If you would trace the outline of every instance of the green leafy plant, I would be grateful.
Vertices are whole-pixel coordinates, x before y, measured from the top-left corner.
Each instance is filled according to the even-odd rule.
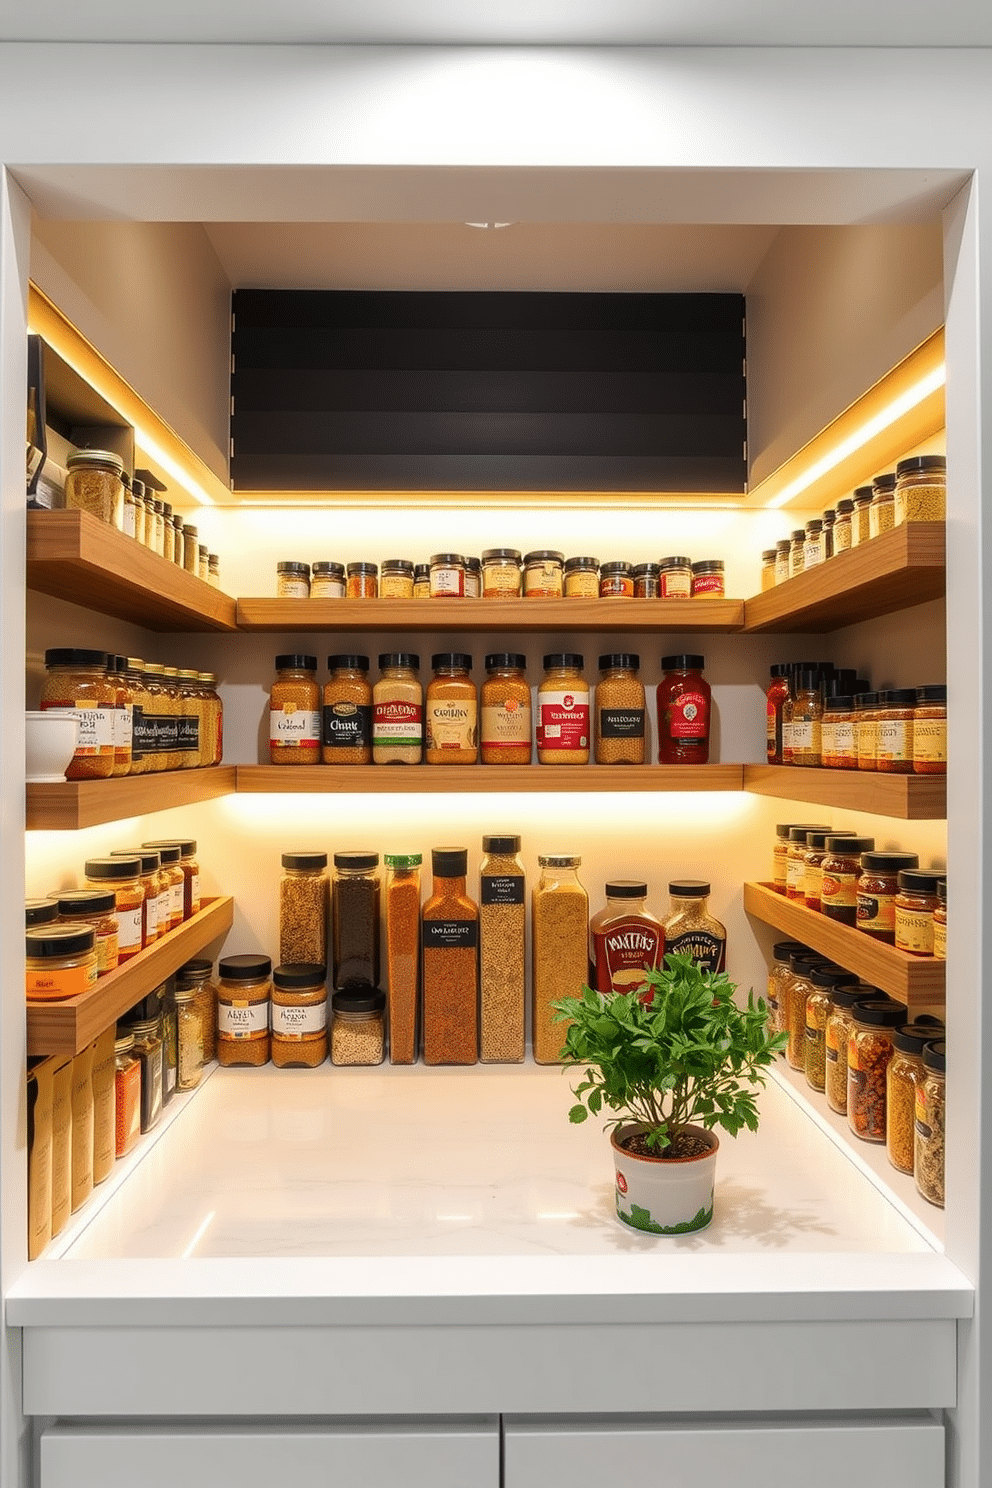
[[[568,1068],[584,1068],[584,1078],[572,1089],[579,1102],[568,1113],[575,1124],[606,1109],[619,1113],[606,1123],[608,1127],[631,1121],[644,1125],[645,1144],[660,1156],[686,1126],[720,1127],[731,1135],[758,1128],[757,1089],[766,1082],[763,1071],[786,1042],[785,1034],[768,1034],[766,1003],[749,991],[746,1008],[734,1002],[736,987],[725,974],[701,969],[688,957],[671,953],[663,966],[645,974],[646,988],[638,993],[604,995],[585,987],[581,997],[564,999],[554,1004],[561,1021],[570,1020],[562,1056]]]

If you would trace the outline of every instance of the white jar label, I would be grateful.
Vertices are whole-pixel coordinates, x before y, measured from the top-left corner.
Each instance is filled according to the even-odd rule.
[[[878,721],[877,760],[889,762],[903,762],[912,760],[913,720],[890,720],[882,718]]]
[[[791,746],[793,753],[821,753],[821,724],[819,720],[794,721],[792,725]]]
[[[282,708],[270,708],[270,742],[281,747],[295,747],[318,746],[320,742],[320,714],[318,710],[297,709],[292,705],[287,705]]]
[[[836,722],[831,725],[833,732],[833,742],[830,754],[844,758],[854,759],[854,722]],[[824,743],[823,754],[828,753]]]
[[[287,1006],[273,1002],[271,1010],[271,1026],[273,1035],[285,1038],[301,1038],[308,1035],[318,1034],[326,1028],[327,1010],[325,1001],[315,1005],[305,1006]]]
[[[278,598],[307,598],[310,594],[310,586],[308,580],[301,577],[289,577],[281,575],[278,579]]]
[[[158,937],[159,931],[159,900],[157,894],[154,898],[146,899],[144,904],[147,939],[149,943]]]
[[[897,949],[924,955],[933,955],[934,934],[933,917],[932,911],[918,911],[908,910],[897,905],[895,909],[895,944]]]
[[[132,501],[126,501],[123,506],[122,517],[122,530],[124,534],[131,537],[135,537],[136,527],[136,509]]]
[[[433,597],[451,596],[464,597],[464,571],[459,568],[432,568],[430,575],[430,592]]]
[[[933,923],[933,954],[936,959],[946,960],[946,922],[939,922],[935,919]]]
[[[838,725],[833,722],[825,721],[821,725],[821,751],[824,758],[834,755],[836,751],[836,732]]]
[[[913,755],[914,761],[934,763],[946,763],[947,756],[946,747],[946,719],[916,719],[913,724]]]
[[[824,869],[822,873],[821,899],[825,912],[829,908],[857,908],[857,884],[858,870],[851,871],[831,870]]]
[[[531,745],[531,703],[509,697],[503,704],[482,707],[481,714],[482,744],[488,748],[517,748]]]
[[[786,875],[787,892],[798,895],[802,893],[805,881],[805,863],[802,857],[789,856],[787,860]]]
[[[77,743],[75,752],[76,756],[95,756],[112,754],[115,743],[115,717],[118,710],[113,708],[96,707],[84,700],[71,705],[41,703],[41,711],[67,711],[77,719]]]
[[[819,903],[821,899],[822,883],[822,865],[805,864],[803,883],[804,898],[808,901]]]
[[[822,538],[807,539],[804,545],[804,570],[822,564],[824,560],[824,549]]]
[[[540,749],[569,751],[587,749],[589,741],[589,697],[588,690],[578,690],[546,691],[539,694],[537,742]]]
[[[662,571],[660,578],[660,584],[661,598],[691,598],[692,577],[690,571],[674,569]]]
[[[447,699],[428,699],[425,710],[426,746],[429,750],[448,750],[456,752],[471,752],[477,748],[477,705],[475,700]]]
[[[171,895],[170,890],[167,886],[158,896],[156,900],[156,916],[160,934],[164,934],[171,926]]]
[[[184,881],[170,886],[169,903],[170,920],[181,921],[183,917],[184,903]]]
[[[116,730],[116,748],[131,751],[133,736],[133,705],[129,704],[115,710],[116,716],[115,720]]]
[[[266,1000],[261,1002],[246,1004],[219,1002],[217,1012],[217,1028],[219,1036],[232,1039],[245,1038],[269,1030],[269,1002]]]
[[[118,926],[118,941],[119,951],[127,951],[140,949],[142,944],[142,910],[140,904],[137,908],[115,912]]]
[[[193,874],[191,882],[191,913],[195,914],[199,912],[201,906],[200,893],[200,879],[199,874]]]

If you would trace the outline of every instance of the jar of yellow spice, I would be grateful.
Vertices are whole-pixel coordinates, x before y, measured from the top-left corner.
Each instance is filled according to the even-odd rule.
[[[327,995],[325,966],[317,964],[286,964],[275,968],[272,974],[271,1039],[271,1061],[276,1068],[300,1067],[315,1068],[324,1062],[327,1056]]]

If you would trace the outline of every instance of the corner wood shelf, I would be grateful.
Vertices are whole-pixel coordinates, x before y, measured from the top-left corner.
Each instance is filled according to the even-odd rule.
[[[102,977],[91,991],[63,1001],[27,1003],[27,1035],[29,1056],[75,1055],[197,953],[226,934],[233,922],[234,900],[227,896],[205,901],[199,913],[118,968]]]
[[[542,766],[477,765],[473,766],[269,766],[237,766],[237,793],[319,793],[338,794],[355,793],[373,795],[404,793],[442,794],[497,791],[515,793],[625,791],[741,791],[743,766],[736,764],[698,766]]]
[[[839,554],[809,572],[799,575],[745,601],[744,633],[796,631],[811,628],[828,631],[910,607],[945,594],[945,528],[943,522],[905,524],[863,544]]]
[[[946,817],[946,775],[902,775],[834,769],[810,769],[787,766],[743,765],[743,788],[750,793],[911,820],[939,820]]]
[[[237,623],[240,630],[282,632],[435,632],[448,630],[463,632],[594,632],[617,631],[622,633],[689,632],[729,633],[743,629],[744,601],[731,599],[660,600],[632,599],[454,599],[410,600],[396,599],[350,600],[242,598],[237,601]]]
[[[27,588],[157,631],[236,631],[236,601],[197,576],[188,573],[86,511],[61,510],[27,512]]]
[[[876,943],[873,938],[855,928],[838,923],[783,896],[766,883],[744,883],[743,901],[745,912],[816,950],[856,974],[868,984],[879,988],[906,1005],[911,1015],[943,1009],[945,994],[945,963],[934,958],[911,956],[886,944]]]
[[[209,767],[203,769],[162,772],[118,779],[43,783],[29,783],[26,787],[26,826],[28,830],[75,830],[125,818],[150,814],[177,806],[193,804],[233,793],[236,787],[236,774],[234,765]]]

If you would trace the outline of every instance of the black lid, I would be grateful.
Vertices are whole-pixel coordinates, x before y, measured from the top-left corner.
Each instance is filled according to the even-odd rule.
[[[853,495],[855,501],[870,499],[873,494],[873,489],[872,485],[865,485],[855,489]]]
[[[414,566],[412,562],[403,558],[390,558],[382,560],[382,569],[384,573],[387,568],[394,571],[399,571],[406,575],[412,576],[414,570]],[[470,563],[474,560],[469,560]]]
[[[484,835],[482,841],[483,852],[502,855],[515,854],[520,851],[521,839],[519,835]]]
[[[924,1047],[922,1055],[923,1063],[926,1069],[941,1072],[946,1071],[946,1042],[942,1040],[930,1042]]]
[[[792,541],[803,541],[805,538],[805,528],[793,529],[791,533],[791,537]]]
[[[153,847],[159,854],[162,865],[177,865],[181,859],[182,851],[179,844],[162,843],[158,844],[143,844],[144,847]]]
[[[836,510],[833,508],[824,510],[823,515],[823,521],[824,525],[832,524],[836,517]]]
[[[414,576],[415,582],[425,581],[429,579],[430,571],[430,565],[427,563],[420,563],[414,565]]]
[[[795,972],[804,974],[814,965],[830,965],[829,960],[816,951],[805,949],[791,954],[789,959],[790,969]]]
[[[779,552],[788,553],[791,545],[790,541],[787,537],[786,539],[778,540],[777,545],[776,555],[777,557]]]
[[[178,980],[199,980],[211,974],[213,967],[212,961],[207,958],[195,958],[188,961],[178,968],[176,975]]]
[[[788,839],[792,843],[806,843],[808,832],[821,831],[828,834],[833,830],[830,826],[822,823],[818,824],[798,824],[789,828]]]
[[[911,892],[928,895],[936,895],[938,883],[944,878],[945,870],[928,870],[908,869],[898,872],[898,886]]]
[[[635,579],[639,577],[656,577],[660,575],[660,564],[649,562],[645,562],[634,565],[633,572]],[[774,549],[771,554],[774,556]]]
[[[843,695],[837,694],[824,698],[824,712],[838,712],[853,711],[854,699],[852,695]]]
[[[508,548],[490,548],[482,551],[482,562],[484,563],[490,560],[511,560],[519,563],[521,558],[520,551]]]
[[[598,665],[600,670],[621,669],[638,670],[640,665],[640,655],[635,653],[613,653],[599,657]]]
[[[822,824],[802,824],[780,823],[775,826],[776,836],[780,839],[788,841],[791,833],[794,828],[800,828],[804,831],[830,830]]]
[[[465,556],[460,554],[451,552],[433,554],[430,559],[430,564],[442,566],[458,565],[465,566]]]
[[[87,878],[112,881],[120,881],[138,877],[141,870],[141,854],[133,853],[125,856],[110,856],[86,860],[84,864],[84,873]]]
[[[369,657],[355,654],[336,654],[327,656],[327,665],[329,670],[344,668],[355,669],[367,672],[370,666]]]
[[[599,560],[592,556],[573,556],[566,560],[564,566],[565,572],[577,570],[598,570],[599,566]]]
[[[785,961],[792,955],[810,949],[800,942],[791,940],[778,942],[773,945],[773,958],[778,961]]]
[[[947,896],[947,880],[942,878],[938,881],[937,890],[938,899],[942,901],[946,904]]]
[[[625,575],[632,574],[632,566],[630,562],[622,560],[614,560],[602,564],[600,572],[603,576],[620,574]]]
[[[286,852],[281,855],[281,863],[283,868],[287,868],[307,870],[317,870],[326,868],[328,861],[328,855],[326,851],[307,850],[298,852]]]
[[[705,659],[702,655],[694,654],[676,654],[678,655],[662,656],[661,661],[662,671],[679,670],[702,670],[705,665]]]
[[[420,654],[399,652],[400,653],[383,653],[378,656],[378,665],[380,670],[389,667],[405,667],[417,670],[420,665]]]
[[[714,559],[702,560],[692,563],[691,567],[693,574],[705,574],[718,572],[722,572],[725,567],[724,560]]]
[[[897,476],[918,472],[931,471],[946,471],[946,456],[937,454],[919,456],[908,457],[897,462],[896,471]]]
[[[771,678],[777,678],[790,675],[791,667],[789,663],[779,663],[771,666],[769,670]]]
[[[821,691],[822,673],[818,668],[802,667],[795,670],[794,677],[794,686],[797,691]]]
[[[830,988],[830,999],[832,1004],[837,1007],[851,1009],[859,1001],[864,1001],[864,988],[859,984],[836,984]]]
[[[896,472],[886,472],[873,477],[872,485],[873,492],[890,492],[894,490],[896,482]]]
[[[896,1028],[904,1023],[905,1015],[905,1008],[892,1000],[873,999],[858,1001],[853,1004],[852,1011],[855,1021],[881,1027]]]
[[[861,711],[869,711],[877,707],[878,701],[878,693],[870,690],[857,695],[855,702],[855,709]]]
[[[45,666],[56,666],[105,667],[108,662],[108,654],[104,651],[75,648],[53,648],[45,651]]]
[[[823,523],[822,519],[809,519],[806,525],[806,532],[817,532],[822,530]]]
[[[485,656],[484,663],[486,671],[502,668],[514,668],[522,670],[526,667],[526,657],[520,653],[490,653]]]
[[[379,867],[379,853],[371,850],[352,850],[335,852],[333,856],[333,863],[336,868],[358,871],[371,870]]]
[[[178,846],[182,856],[191,856],[195,854],[197,849],[197,841],[193,839],[163,839],[159,841],[149,841],[142,844],[143,847],[155,848],[165,846]]]
[[[331,999],[332,1010],[336,1013],[369,1013],[385,1009],[385,993],[367,984],[333,992]]]
[[[445,668],[460,670],[471,671],[473,663],[471,655],[464,653],[436,653],[431,656],[431,669]]]
[[[95,928],[91,925],[76,924],[72,925],[44,925],[26,929],[26,955],[36,958],[53,958],[81,953],[92,950],[95,944]]]
[[[136,849],[132,850],[125,849],[112,851],[108,856],[128,859],[136,857],[140,858],[141,873],[146,874],[155,871],[160,867],[161,861],[159,850],[142,848],[140,851]]]
[[[916,703],[916,688],[901,688],[899,689],[886,689],[878,692],[878,702],[880,707],[914,707]]]
[[[828,838],[843,837],[856,835],[852,828],[850,832],[846,829],[831,828],[807,832],[806,839],[807,846],[812,849],[825,849]]]
[[[668,885],[669,894],[674,897],[699,898],[708,896],[711,891],[711,885],[709,881],[691,879],[671,880]]]
[[[861,868],[870,871],[880,871],[884,873],[895,873],[901,870],[917,868],[919,861],[917,854],[896,852],[865,852],[861,858]]]
[[[663,570],[675,568],[686,568],[691,570],[691,559],[687,556],[675,555],[661,558],[659,561],[659,567]]]
[[[816,966],[810,972],[810,981],[816,986],[829,989],[840,986],[850,986],[857,983],[858,979],[855,974],[835,964],[830,964],[823,966]]]
[[[104,891],[93,889],[64,890],[57,895],[53,906],[59,914],[105,914],[114,910],[116,905],[116,894],[112,891]]]
[[[550,561],[560,563],[564,563],[564,557],[563,553],[555,550],[535,550],[525,554],[524,563]]]
[[[836,851],[845,857],[855,856],[859,858],[862,853],[871,852],[874,848],[875,842],[873,837],[855,836],[845,836],[841,834],[828,834],[824,845],[828,854]]]
[[[298,669],[313,671],[317,671],[317,659],[315,655],[298,653],[294,654],[284,654],[275,656],[275,670]]]
[[[642,881],[622,880],[606,881],[604,888],[607,898],[614,899],[638,899],[645,898],[647,894],[647,884]]]
[[[462,877],[466,876],[468,851],[462,847],[443,847],[432,849],[432,872],[435,877],[451,878]]]
[[[554,668],[563,668],[582,669],[584,665],[584,656],[578,653],[551,653],[543,657],[543,665],[546,670]]]
[[[893,1043],[895,1048],[901,1051],[918,1055],[922,1054],[925,1045],[934,1041],[935,1030],[932,1026],[904,1025],[893,1032]]]
[[[25,900],[26,927],[32,927],[51,923],[57,919],[59,911],[57,902],[52,899],[44,899],[37,898]]]
[[[326,576],[331,576],[343,578],[345,575],[345,570],[344,565],[338,562],[330,561],[318,561],[313,564],[313,573],[315,576],[319,573]]]
[[[310,567],[309,563],[293,561],[279,561],[277,564],[277,572],[302,573],[309,576],[310,572]]]
[[[363,561],[355,561],[347,564],[347,574],[350,576],[360,576],[377,575],[378,571],[378,566],[374,563]]]
[[[916,688],[916,701],[918,705],[928,703],[946,702],[947,694],[946,684],[922,685]]]
[[[327,968],[323,965],[304,963],[278,965],[271,973],[274,985],[287,990],[310,988],[326,983]]]
[[[272,966],[271,959],[265,955],[253,953],[246,953],[222,958],[218,964],[219,975],[226,980],[258,981],[268,978],[271,974]]]
[[[945,1027],[945,1021],[935,1015],[927,1014],[917,1016],[913,1021],[913,1026],[919,1026],[928,1027],[932,1030],[936,1029],[943,1030]]]
[[[767,563],[774,560],[777,555],[776,549],[772,548],[773,549],[762,550],[761,558],[763,563]]]
[[[847,498],[843,498],[837,502],[836,509],[837,513],[847,515],[852,513],[854,504],[852,499]]]

